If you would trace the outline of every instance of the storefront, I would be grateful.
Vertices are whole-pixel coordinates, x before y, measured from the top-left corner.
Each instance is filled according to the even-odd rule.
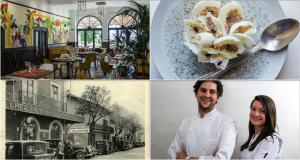
[[[33,140],[64,139],[65,135],[69,125],[71,124],[84,122],[84,118],[68,112],[68,108],[70,108],[73,106],[69,106],[54,94],[48,93],[47,95],[45,91],[57,93],[57,90],[49,89],[47,87],[53,88],[54,83],[47,81],[40,82],[38,81],[29,81],[25,83],[21,81],[12,81],[8,82],[7,81],[6,94],[6,140]],[[55,86],[61,93],[57,95],[63,95],[63,85],[56,83]],[[31,89],[24,91],[24,84],[28,84],[32,85]],[[45,92],[41,95],[41,90]],[[53,96],[46,96],[51,95]]]

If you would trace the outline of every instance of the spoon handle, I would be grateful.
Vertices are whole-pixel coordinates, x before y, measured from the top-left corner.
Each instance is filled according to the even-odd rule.
[[[262,49],[262,45],[260,44],[259,44],[255,46],[251,49],[245,53],[241,55],[232,63],[227,66],[226,69],[222,70],[223,69],[217,69],[202,76],[197,79],[217,79],[221,77],[223,75],[229,70],[241,63],[245,61],[245,59],[246,59],[252,55],[256,53]]]

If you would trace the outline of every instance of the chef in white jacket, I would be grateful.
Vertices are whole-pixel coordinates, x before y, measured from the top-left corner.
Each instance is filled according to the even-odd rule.
[[[174,159],[230,159],[233,153],[236,141],[237,135],[234,120],[218,112],[215,107],[218,101],[219,97],[221,97],[223,93],[223,87],[221,81],[211,81],[213,80],[201,81],[200,80],[195,83],[194,87],[194,91],[196,98],[198,102],[198,114],[190,118],[185,119],[181,124],[168,150],[169,158]]]
[[[243,159],[280,159],[282,150],[282,141],[278,134],[277,134],[275,130],[276,126],[276,109],[274,101],[270,97],[263,95],[257,95],[251,103],[250,108],[249,132],[249,136],[247,141],[241,146],[240,151],[241,149],[240,158]]]

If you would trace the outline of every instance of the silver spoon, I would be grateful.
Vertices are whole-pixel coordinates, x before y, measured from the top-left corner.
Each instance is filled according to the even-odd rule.
[[[263,49],[270,51],[276,51],[280,50],[289,44],[297,35],[299,31],[299,23],[296,19],[286,18],[288,19],[283,19],[276,22],[268,26],[262,33],[260,40],[260,42],[246,53],[238,57],[238,60],[233,63],[229,64],[225,70],[218,69],[202,76],[198,78],[200,79],[216,79],[220,77],[229,70],[244,61],[249,56],[254,54]]]

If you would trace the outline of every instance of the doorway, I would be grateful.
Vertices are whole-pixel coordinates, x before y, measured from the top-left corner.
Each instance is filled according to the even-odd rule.
[[[48,57],[48,29],[45,27],[36,27],[32,30],[34,30],[34,35],[33,39],[34,39],[33,47],[35,55],[38,58],[37,61],[38,64],[42,64],[43,62],[43,58]]]
[[[3,27],[1,27],[1,49],[2,51],[5,47],[5,31]],[[2,53],[2,52],[1,51],[1,53]]]

